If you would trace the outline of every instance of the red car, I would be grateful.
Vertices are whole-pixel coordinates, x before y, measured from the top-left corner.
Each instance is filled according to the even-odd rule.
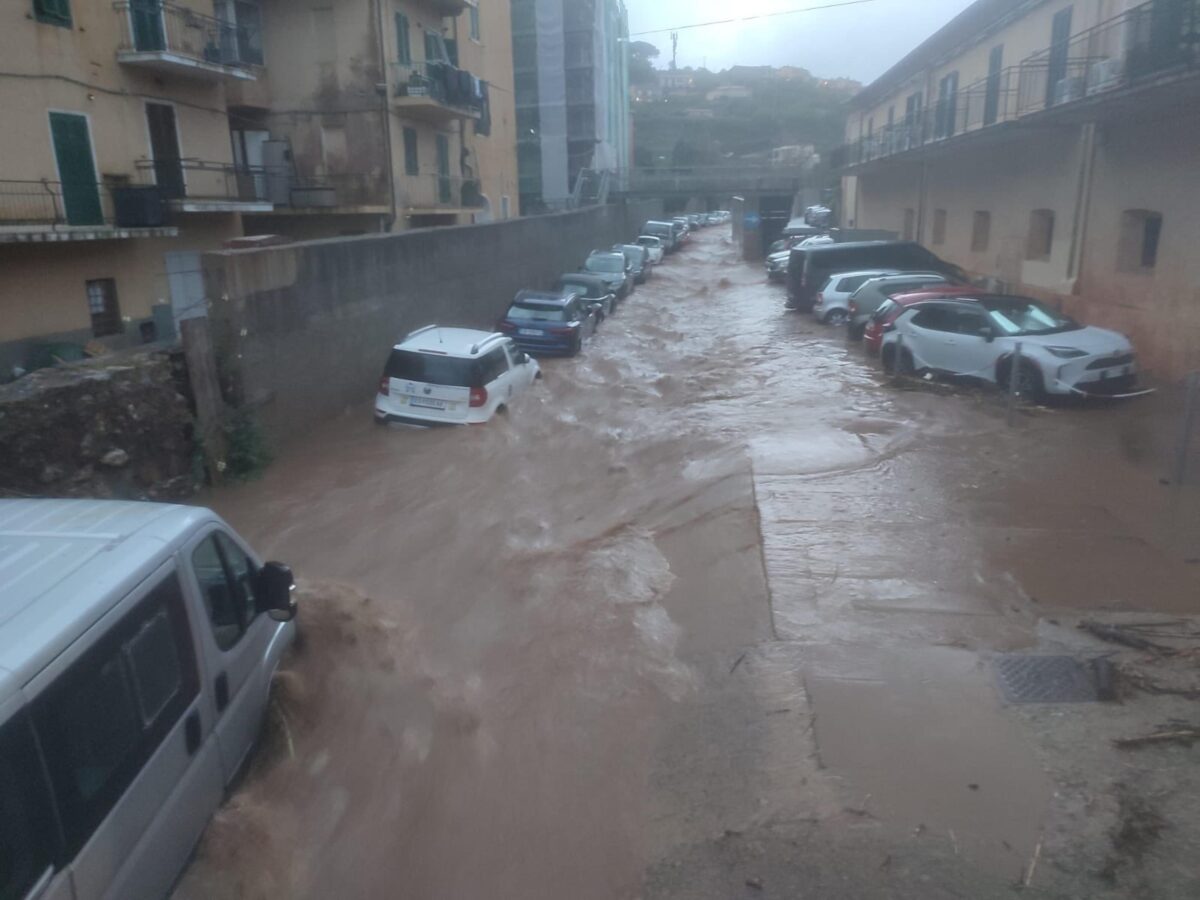
[[[879,354],[884,334],[907,307],[923,301],[952,297],[974,298],[983,294],[977,287],[961,284],[944,284],[906,293],[897,294],[884,301],[868,321],[863,336],[865,350],[871,354]]]

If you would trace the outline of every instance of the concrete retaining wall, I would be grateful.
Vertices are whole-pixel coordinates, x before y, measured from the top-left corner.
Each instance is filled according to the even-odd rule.
[[[662,215],[660,201],[630,202],[584,210],[487,224],[308,242],[255,250],[214,252],[203,256],[204,277],[224,393],[234,402],[254,405],[267,438],[275,446],[304,432],[313,420],[335,415],[370,400],[388,350],[403,333],[429,323],[489,328],[520,288],[551,288],[560,274],[578,269],[591,249],[633,239],[644,220]]]

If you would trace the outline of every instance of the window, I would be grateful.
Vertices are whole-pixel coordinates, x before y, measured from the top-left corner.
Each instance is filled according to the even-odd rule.
[[[1046,261],[1050,260],[1053,244],[1055,215],[1054,210],[1040,209],[1031,212],[1029,230],[1027,240],[1026,259],[1033,261]]]
[[[943,209],[938,209],[934,211],[932,231],[932,242],[934,246],[944,244],[946,239],[947,217],[947,211]]]
[[[972,252],[983,252],[987,250],[990,242],[990,229],[991,219],[990,212],[984,211],[975,211],[973,218],[973,223],[971,247]]]
[[[52,865],[51,853],[55,842],[52,827],[52,804],[47,785],[42,777],[42,764],[36,748],[34,734],[27,714],[19,713],[0,728],[0,898],[22,898]]]
[[[402,65],[411,65],[412,60],[411,49],[410,29],[408,17],[404,13],[396,12],[395,17],[395,25],[397,48],[397,61]]]
[[[959,75],[956,70],[941,78],[939,85],[939,94],[935,114],[935,137],[942,138],[951,136],[955,133],[957,122],[957,95]]]
[[[1126,210],[1122,216],[1121,229],[1117,263],[1119,271],[1132,272],[1145,272],[1153,269],[1156,264],[1162,229],[1163,219],[1161,214],[1146,210]]]
[[[508,372],[509,368],[508,360],[502,347],[483,357],[480,364],[482,372],[481,377],[483,385],[489,384]]]
[[[989,72],[986,87],[983,124],[987,126],[993,124],[998,120],[999,112],[1003,59],[1003,45],[1001,44],[992,48],[989,55]]]
[[[119,310],[114,278],[86,281],[86,291],[93,336],[98,337],[122,333],[124,329]]]
[[[911,241],[915,239],[915,209],[909,208],[904,211],[902,235],[903,240],[907,241]]]
[[[479,9],[477,3],[468,4],[469,28],[469,37],[477,42],[481,39]]]
[[[33,7],[36,21],[68,28],[72,27],[72,19],[69,0],[33,0]]]
[[[953,309],[942,306],[932,306],[918,312],[911,320],[912,325],[929,330],[953,333],[957,332],[958,319]]]
[[[211,624],[214,638],[221,651],[232,648],[246,631],[257,613],[254,585],[255,570],[245,555],[229,537],[221,532],[213,532],[197,546],[192,555],[192,566]]]
[[[198,694],[199,679],[178,577],[172,572],[33,702],[34,719],[54,790],[69,855],[74,856],[105,817]]]
[[[418,137],[416,130],[410,127],[403,127],[403,134],[405,169],[405,174],[409,176],[415,176],[419,174]]]

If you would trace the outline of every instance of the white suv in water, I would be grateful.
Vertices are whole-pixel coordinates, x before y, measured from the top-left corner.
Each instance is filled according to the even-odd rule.
[[[375,404],[375,422],[380,425],[396,422],[422,425],[483,423],[507,408],[514,398],[525,391],[541,375],[538,363],[503,334],[461,328],[429,326],[411,333],[393,348],[379,383]]]
[[[1017,391],[1035,400],[1047,394],[1116,395],[1129,392],[1135,386],[1137,371],[1134,350],[1128,338],[1116,332],[1080,324],[1031,298],[1002,295],[984,295],[969,299],[952,299],[921,302],[900,315],[883,336],[882,361],[888,370],[898,365],[902,373],[925,370],[961,377],[969,377],[1008,386],[1019,342],[1020,360],[1017,371]]]

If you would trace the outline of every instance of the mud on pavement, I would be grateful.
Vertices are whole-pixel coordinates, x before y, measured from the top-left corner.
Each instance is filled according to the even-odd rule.
[[[1193,700],[1131,692],[1123,704],[1005,706],[995,685],[991,659],[1004,651],[1098,656],[1113,650],[1073,626],[1085,613],[1190,613],[1200,578],[1184,527],[1195,507],[1155,492],[1158,418],[1144,408],[1064,409],[1025,417],[1014,430],[987,395],[891,390],[847,344],[809,319],[782,313],[782,295],[712,230],[671,260],[614,315],[581,358],[547,364],[544,386],[488,427],[428,432],[374,428],[367,403],[315,428],[258,482],[205,498],[268,556],[290,561],[303,578],[301,643],[281,678],[264,744],[244,782],[214,820],[177,897],[649,898],[810,897],[1194,897],[1200,878],[1190,844],[1200,825],[1199,784],[1186,746],[1119,750],[1111,742],[1196,713]]]

